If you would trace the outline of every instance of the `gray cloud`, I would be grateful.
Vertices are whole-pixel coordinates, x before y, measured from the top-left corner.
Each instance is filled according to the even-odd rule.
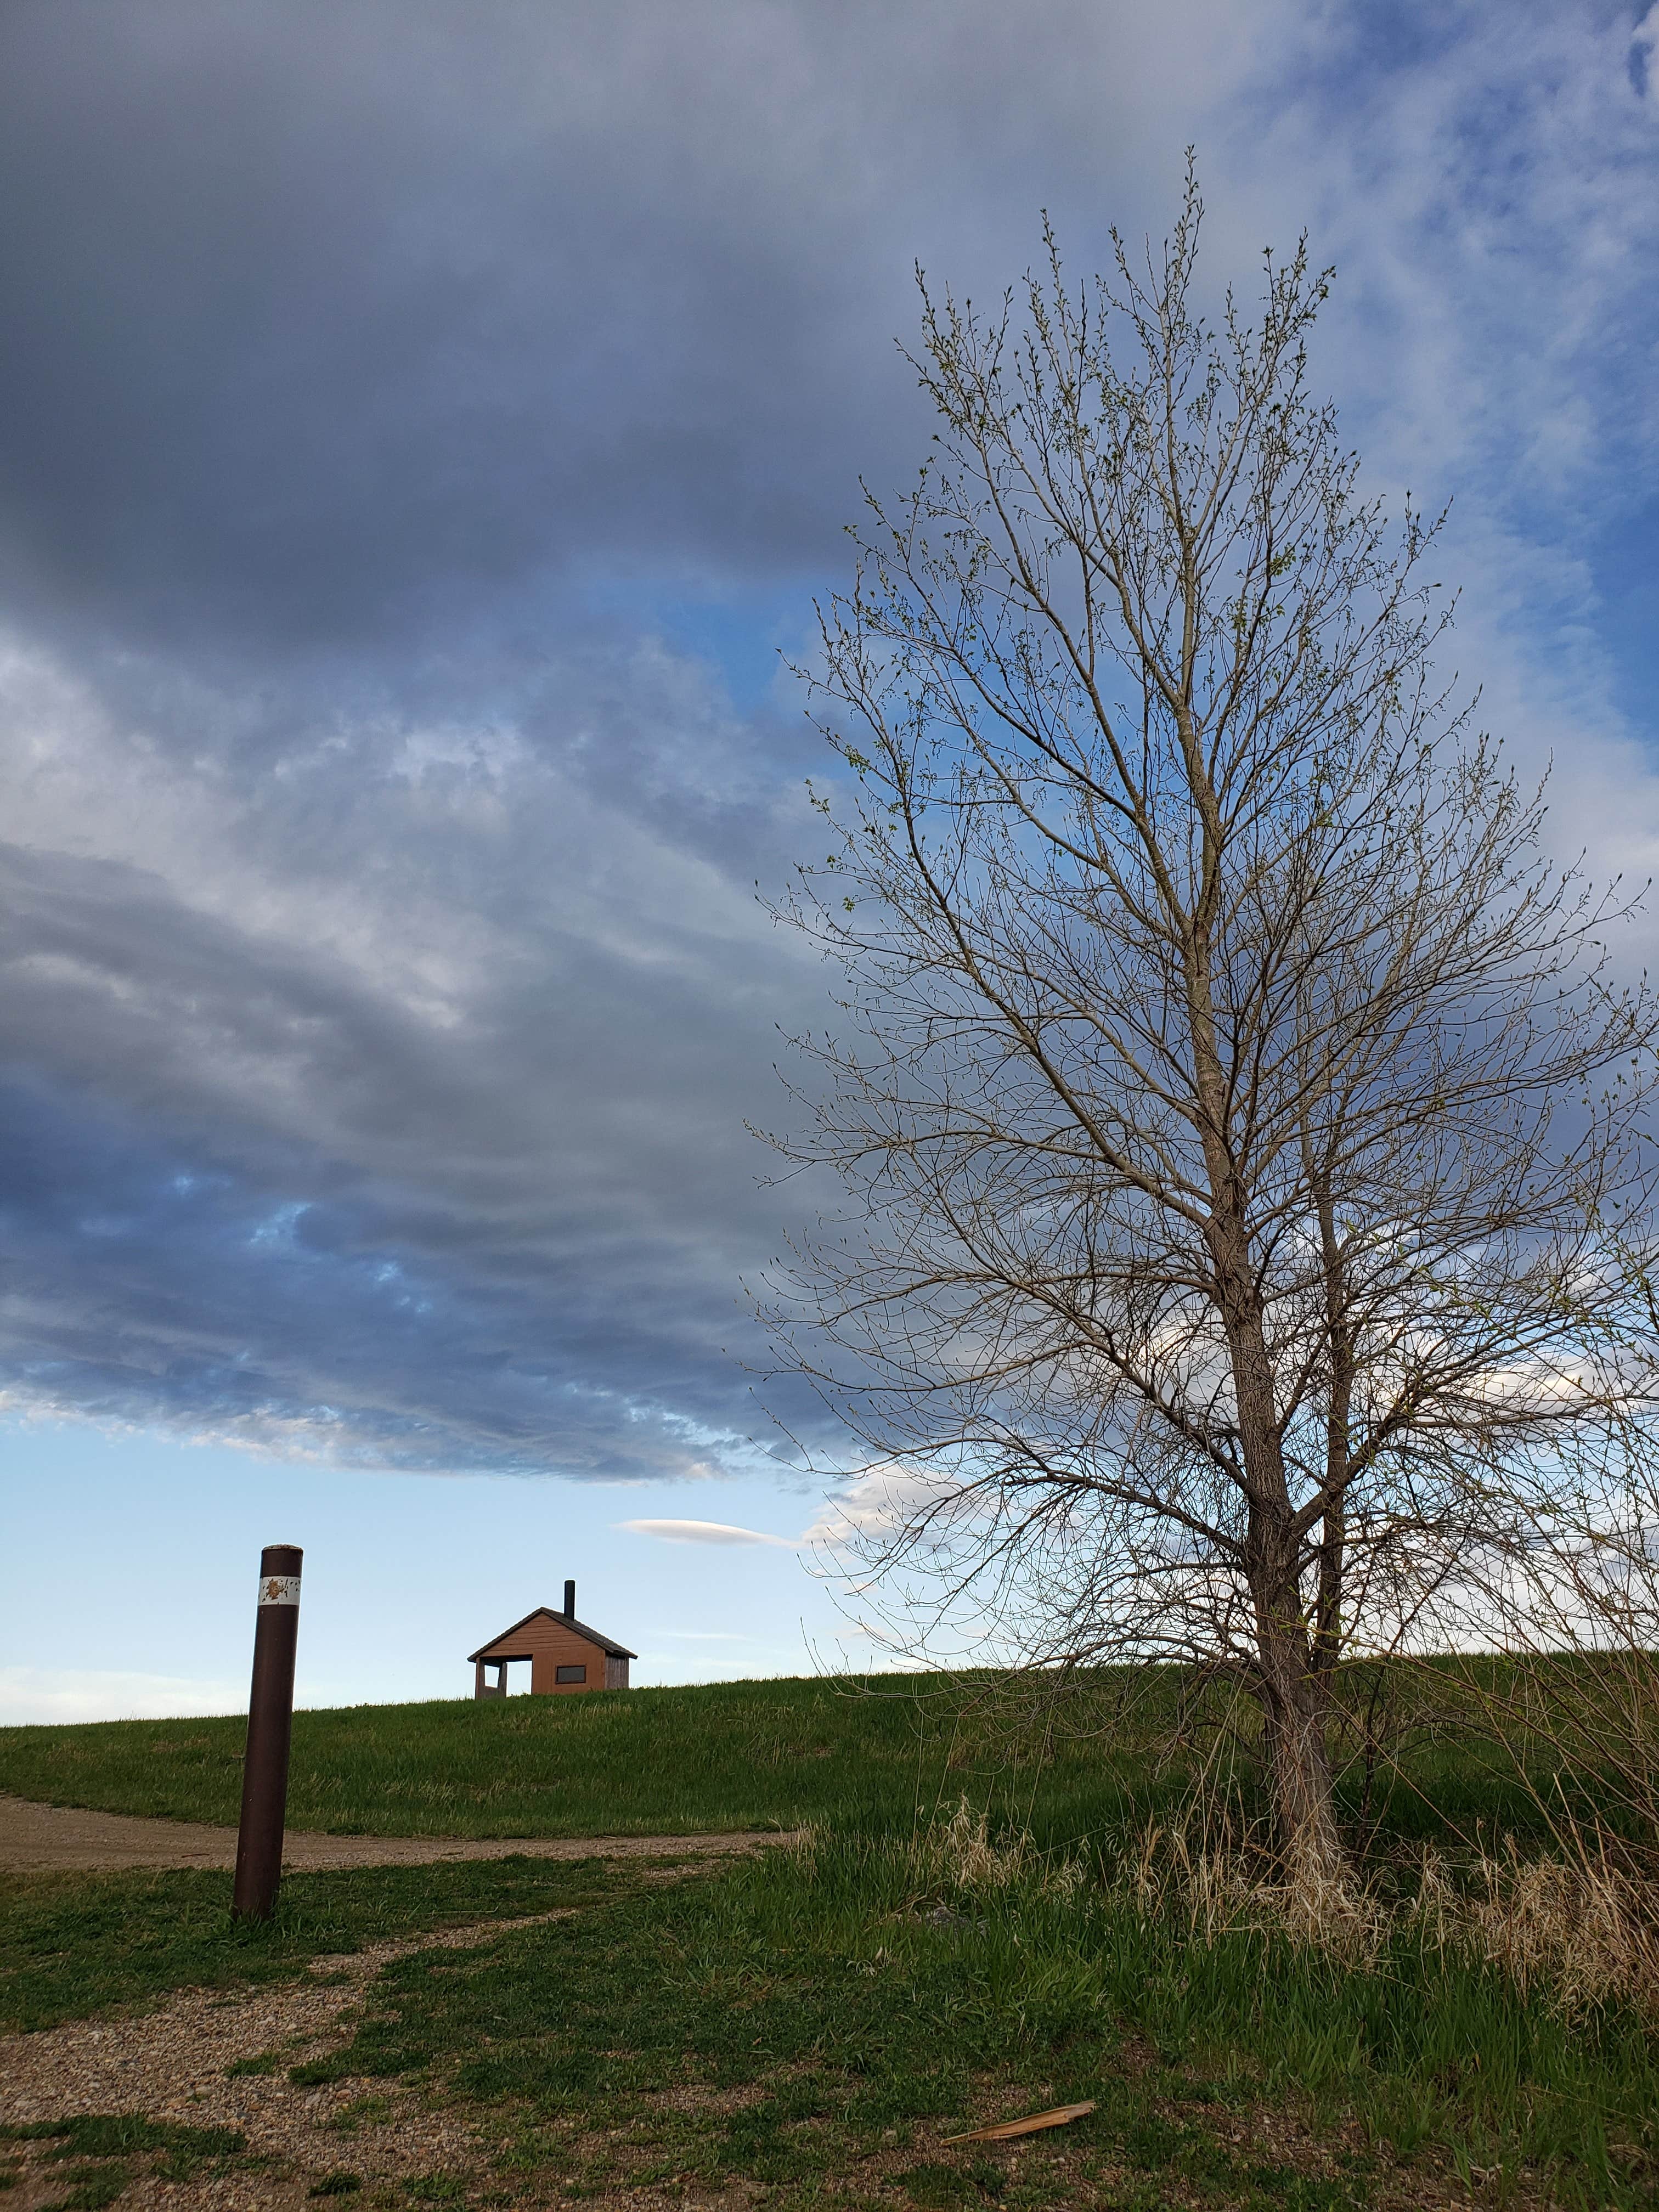
[[[769,646],[807,637],[810,591],[838,579],[858,483],[907,474],[927,434],[892,337],[913,329],[912,258],[969,288],[1000,287],[1027,263],[1047,204],[1083,264],[1099,258],[1104,224],[1162,222],[1188,137],[1207,149],[1219,273],[1311,216],[1360,261],[1357,315],[1334,325],[1395,466],[1456,462],[1459,395],[1479,405],[1484,453],[1517,411],[1550,421],[1550,350],[1501,375],[1439,295],[1445,270],[1515,352],[1502,210],[1459,199],[1492,46],[1476,8],[1391,62],[1316,9],[973,0],[635,0],[601,9],[523,0],[15,0],[0,24],[0,263],[11,317],[0,367],[0,1381],[21,1403],[371,1464],[632,1478],[745,1463],[760,1426],[740,1357],[756,1354],[738,1293],[811,1193],[766,1191],[743,1120],[771,1115],[778,1032],[823,1017],[826,981],[753,902],[816,838],[799,787],[814,752],[794,698],[766,688]],[[1637,235],[1633,204],[1582,155],[1613,114],[1622,178],[1648,158],[1652,105],[1606,89],[1629,37],[1545,9],[1506,13],[1503,69],[1548,74],[1553,103],[1525,105],[1528,221],[1554,268],[1575,234],[1540,228],[1558,178],[1599,242],[1553,374],[1577,379]],[[1615,786],[1633,865],[1656,811],[1618,720],[1599,696],[1582,594],[1540,638],[1573,679],[1547,702],[1506,623],[1544,592],[1538,552],[1494,498],[1468,542],[1498,582],[1474,611],[1498,699],[1539,752],[1575,714],[1581,804]],[[1540,441],[1543,462],[1597,450],[1593,424]]]
[[[10,11],[0,94],[0,192],[28,219],[8,227],[7,296],[25,299],[0,382],[10,564],[18,588],[163,629],[352,644],[370,627],[441,628],[534,577],[613,565],[753,578],[814,568],[833,545],[861,469],[883,476],[911,455],[915,420],[890,336],[910,326],[909,262],[935,248],[1000,283],[1031,245],[1037,199],[1093,200],[1108,141],[1117,202],[1137,151],[1170,178],[1179,155],[1159,121],[1203,101],[1243,43],[1220,5],[1188,7],[1181,87],[1161,86],[1160,41],[1132,11],[1063,0],[1022,10],[860,0],[837,9],[638,0],[617,9],[411,0],[142,2],[113,12],[93,0],[26,0]]]
[[[911,325],[910,259],[939,249],[1000,280],[1045,195],[1075,204],[1157,130],[1157,38],[1080,0],[1026,10],[633,1],[621,9],[434,4],[22,2],[0,30],[0,272],[17,310],[0,374],[0,568],[13,618],[0,658],[5,1146],[0,1370],[18,1401],[377,1463],[632,1476],[732,1466],[756,1428],[738,1278],[765,1263],[785,1217],[742,1122],[771,1112],[777,1032],[821,1013],[823,982],[753,904],[807,838],[798,704],[731,706],[719,662],[805,635],[806,580],[835,573],[858,476],[909,465],[921,429],[891,335]],[[1176,108],[1224,82],[1239,44],[1219,2],[1188,9],[1197,62]]]
[[[544,744],[400,727],[293,753],[262,784],[177,764],[52,670],[0,740],[21,839],[0,851],[0,896],[10,921],[0,1006],[11,1049],[3,1198],[10,1273],[3,1321],[15,1378],[54,1404],[404,1464],[544,1466],[619,1477],[729,1463],[755,1419],[734,1354],[747,1345],[737,1278],[764,1259],[776,1224],[758,1196],[744,1109],[765,1093],[775,1024],[798,1010],[808,971],[779,953],[746,884],[720,863],[728,835],[757,866],[774,866],[791,801],[760,805],[736,777],[729,823],[672,842]]]

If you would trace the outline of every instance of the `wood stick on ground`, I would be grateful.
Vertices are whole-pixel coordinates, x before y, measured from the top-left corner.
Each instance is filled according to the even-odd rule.
[[[1096,2110],[1096,2101],[1091,2100],[1055,2107],[1003,2123],[985,2126],[941,2140],[941,2146],[975,2141],[998,2141],[1012,2139],[1067,2123]]]

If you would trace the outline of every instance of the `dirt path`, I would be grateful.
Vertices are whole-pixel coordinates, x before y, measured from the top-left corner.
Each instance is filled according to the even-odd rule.
[[[184,1990],[139,2019],[77,2021],[33,2033],[0,2038],[0,2123],[15,2125],[85,2113],[141,2113],[149,2120],[240,2130],[252,2155],[247,2168],[181,2185],[140,2175],[122,2200],[131,2212],[215,2212],[215,2208],[303,2206],[316,2176],[348,2168],[365,2182],[477,2170],[483,2153],[473,2129],[397,2081],[299,2086],[287,2079],[290,2066],[335,2049],[349,2035],[366,1986],[387,1961],[417,1950],[462,1948],[491,1940],[508,1929],[565,1916],[561,1912],[495,1922],[380,1943],[353,1954],[315,1959],[294,1982],[247,1991]],[[9,2203],[21,2212],[64,2198],[65,2167],[51,2160],[51,2143],[9,2145],[19,2164]],[[246,2060],[266,2060],[270,2071],[237,2075],[226,2070]]]
[[[0,1796],[0,1872],[64,1869],[110,1870],[143,1868],[233,1868],[237,1840],[234,1828],[49,1806]],[[473,1839],[433,1836],[380,1838],[291,1831],[285,1839],[284,1866],[296,1871],[375,1865],[428,1863],[443,1860],[487,1860],[520,1854],[556,1859],[650,1856],[701,1857],[748,1850],[779,1838],[743,1832],[672,1837],[549,1838]]]

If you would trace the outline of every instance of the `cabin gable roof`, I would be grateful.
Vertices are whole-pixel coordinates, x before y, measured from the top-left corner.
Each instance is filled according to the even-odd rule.
[[[568,1614],[541,1605],[468,1656],[468,1664],[501,1657],[530,1656],[528,1653],[514,1654],[499,1650],[533,1623],[543,1618],[563,1628],[609,1656],[632,1659],[639,1655]]]

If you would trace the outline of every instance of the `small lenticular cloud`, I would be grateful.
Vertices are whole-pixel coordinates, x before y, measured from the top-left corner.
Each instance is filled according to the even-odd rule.
[[[667,1542],[730,1546],[757,1545],[796,1548],[799,1540],[736,1526],[697,1520],[661,1519],[637,1519],[615,1525],[629,1532],[642,1534]]]

